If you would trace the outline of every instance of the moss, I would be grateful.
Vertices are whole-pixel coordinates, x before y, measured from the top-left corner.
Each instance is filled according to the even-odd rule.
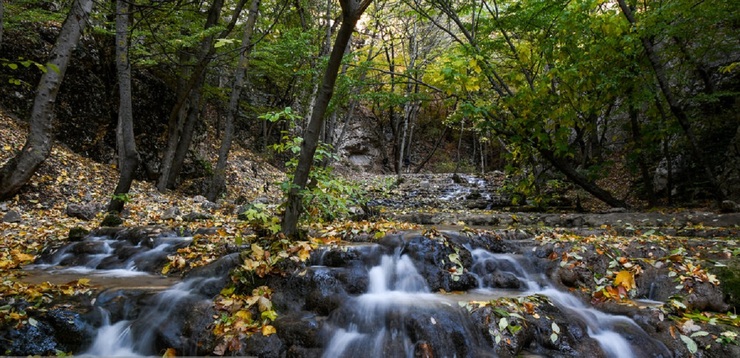
[[[88,230],[78,226],[71,229],[70,230],[68,236],[68,240],[71,241],[80,241],[91,232]]]
[[[736,310],[740,308],[740,257],[734,257],[726,263],[726,267],[715,267],[710,270],[717,276],[720,281],[720,287],[725,295],[725,301],[729,304]]]
[[[114,213],[108,213],[105,217],[101,223],[101,226],[105,226],[112,227],[120,226],[123,222],[123,221],[119,216]]]

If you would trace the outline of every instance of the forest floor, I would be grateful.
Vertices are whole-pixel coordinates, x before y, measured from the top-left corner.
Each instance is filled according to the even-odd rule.
[[[72,204],[106,206],[117,182],[118,175],[115,166],[98,163],[74,153],[63,145],[55,144],[50,155],[24,189],[12,199],[0,202],[0,290],[0,299],[21,296],[25,297],[67,295],[90,291],[89,280],[82,278],[64,285],[34,284],[23,282],[22,266],[32,263],[43,248],[60,246],[69,241],[70,229],[81,228],[91,231],[99,227],[104,215],[104,209],[89,221],[67,215],[67,205]],[[227,177],[229,189],[217,207],[208,210],[209,219],[194,221],[183,220],[182,216],[169,217],[163,213],[175,206],[184,214],[204,212],[204,199],[177,190],[159,194],[152,182],[134,181],[131,191],[131,198],[123,214],[124,226],[160,226],[193,232],[199,229],[216,228],[219,234],[208,236],[211,244],[186,248],[173,257],[162,273],[172,276],[217,259],[223,250],[213,249],[213,244],[220,248],[234,244],[235,238],[255,233],[248,222],[237,219],[236,210],[239,205],[265,197],[269,203],[279,203],[282,194],[277,184],[286,176],[263,158],[237,146],[232,151]],[[561,260],[561,265],[582,265],[581,255],[594,245],[604,252],[621,252],[630,242],[642,247],[659,244],[672,254],[663,261],[674,265],[681,279],[689,278],[701,284],[718,284],[716,276],[700,268],[699,259],[705,257],[707,252],[724,260],[740,256],[737,239],[738,225],[729,225],[730,235],[708,240],[700,245],[701,253],[692,249],[696,244],[686,240],[669,239],[654,230],[635,231],[630,238],[612,233],[576,236],[542,227],[539,217],[531,223],[546,234],[538,236],[542,245],[555,245],[569,251],[552,256],[552,260]],[[386,233],[401,230],[422,229],[421,225],[409,223],[400,212],[392,221],[381,219],[371,221],[330,223],[312,226],[312,236],[309,242],[291,243],[289,251],[304,261],[312,247],[349,238],[371,240],[381,237]],[[599,289],[593,288],[594,300],[620,300],[627,295],[625,290],[637,290],[633,261],[645,258],[614,258],[623,271],[614,271],[614,282]],[[0,111],[0,166],[23,147],[26,130],[23,125]],[[518,213],[497,213],[509,229],[527,217]],[[713,318],[736,328],[740,325],[740,318],[730,313],[722,315],[712,314]],[[0,308],[0,322],[27,319],[21,315]],[[732,334],[727,340],[736,343],[737,332],[715,330],[710,337],[724,343],[722,334]],[[681,326],[704,317],[688,311],[680,320]],[[462,221],[472,219],[468,217],[452,223],[460,230],[469,230]],[[468,214],[492,216],[491,211],[472,211]],[[12,211],[21,217],[15,220],[3,220]],[[391,182],[390,177],[379,177],[378,182]],[[693,353],[696,349],[691,340],[687,345]],[[400,197],[400,192],[391,191],[387,195]],[[367,176],[357,176],[352,179],[367,179]],[[696,227],[704,229],[701,222]]]

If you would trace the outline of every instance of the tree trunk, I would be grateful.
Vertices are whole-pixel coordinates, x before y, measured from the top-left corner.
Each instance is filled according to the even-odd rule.
[[[240,50],[240,55],[230,98],[229,104],[224,122],[224,128],[222,141],[216,166],[206,196],[211,201],[215,201],[220,194],[225,190],[225,174],[228,157],[234,133],[234,121],[238,114],[239,105],[239,101],[247,69],[251,47],[251,40],[260,4],[260,0],[253,0],[250,7],[247,21],[245,27]]]
[[[4,1],[0,0],[0,48],[2,48],[4,25]]]
[[[52,144],[52,124],[54,117],[55,101],[66,71],[73,51],[80,39],[93,5],[93,0],[75,0],[72,4],[68,15],[61,29],[50,55],[49,61],[38,85],[29,122],[30,127],[26,142],[20,153],[5,164],[0,170],[0,200],[7,199],[14,195],[27,182],[50,153]]]
[[[335,84],[346,46],[349,42],[356,24],[360,17],[372,0],[364,0],[357,2],[353,0],[339,0],[342,7],[343,19],[332,49],[320,90],[317,96],[316,104],[312,112],[311,118],[305,131],[298,163],[294,174],[292,186],[288,193],[285,213],[281,225],[282,232],[289,237],[295,237],[298,233],[298,222],[302,213],[302,191],[306,186],[311,168],[313,164],[319,137],[328,105],[333,93]]]
[[[589,180],[580,173],[567,161],[559,157],[557,157],[553,151],[538,145],[536,147],[539,153],[558,170],[565,175],[570,180],[600,200],[612,207],[630,208],[624,201],[615,198],[608,192]]]
[[[722,191],[718,181],[711,168],[709,163],[701,152],[697,139],[694,133],[687,115],[680,105],[671,88],[663,66],[650,39],[642,35],[641,41],[662,92],[667,102],[672,113],[677,120],[688,140],[691,150],[698,165],[702,167],[709,181],[716,200],[720,201],[724,199],[725,195]],[[619,5],[627,20],[634,26],[636,25],[636,20],[631,10],[624,0],[618,0]]]
[[[117,144],[119,159],[119,180],[108,207],[109,212],[121,213],[126,202],[120,196],[129,192],[133,179],[135,171],[139,163],[139,157],[137,152],[133,127],[132,93],[131,84],[131,69],[129,59],[128,31],[129,21],[129,5],[128,0],[116,0],[116,61],[119,83],[119,105],[117,135]]]
[[[193,133],[198,120],[202,103],[202,95],[201,93],[205,78],[201,77],[197,84],[191,89],[189,101],[190,103],[185,121],[179,136],[172,160],[169,166],[169,174],[166,180],[166,187],[171,189],[176,187],[178,177],[181,171],[192,140]]]
[[[192,103],[192,92],[198,87],[205,75],[205,71],[213,56],[215,49],[212,44],[214,38],[224,38],[231,32],[238,19],[246,0],[239,0],[234,9],[231,20],[222,32],[203,38],[198,54],[198,59],[185,86],[178,94],[178,98],[170,113],[169,119],[168,144],[162,159],[160,167],[160,174],[157,184],[157,189],[161,192],[173,187],[179,172],[178,166],[173,165],[177,155],[182,153],[182,148],[185,147],[185,153],[190,144],[190,140],[180,143],[187,136],[188,122],[193,117],[182,115],[184,105],[190,100],[190,106],[197,106],[197,103]],[[215,0],[211,5],[204,28],[209,29],[218,23],[224,0]],[[197,109],[196,107],[194,115],[197,119]]]
[[[418,174],[427,163],[433,156],[436,151],[445,137],[447,132],[448,127],[446,126],[445,126],[439,138],[436,142],[434,148],[430,151],[426,157],[418,166],[415,170],[414,173]]]
[[[648,202],[651,207],[656,205],[655,193],[647,162],[646,154],[644,150],[645,146],[643,142],[640,126],[638,120],[638,112],[633,103],[632,104],[633,99],[629,96],[627,97],[630,101],[628,109],[632,134],[634,145],[637,150],[637,159],[645,189],[645,193],[647,196]]]

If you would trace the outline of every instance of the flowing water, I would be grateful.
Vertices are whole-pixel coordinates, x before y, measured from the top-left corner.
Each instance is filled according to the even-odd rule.
[[[478,300],[535,295],[545,295],[571,319],[579,321],[587,330],[588,336],[597,342],[605,357],[635,357],[648,356],[655,352],[670,354],[660,342],[647,338],[636,344],[633,338],[649,336],[637,324],[627,317],[606,314],[587,306],[573,295],[553,288],[546,277],[522,265],[524,257],[508,254],[495,254],[482,249],[469,249],[474,263],[469,269],[478,283],[478,289],[452,299],[447,295],[430,292],[426,279],[420,274],[412,259],[398,248],[391,254],[382,255],[378,263],[367,267],[367,292],[351,297],[331,313],[323,325],[324,348],[323,357],[350,357],[423,356],[431,352],[440,357],[493,356],[493,349],[472,320],[469,312],[455,303],[473,296]],[[176,310],[191,310],[198,305],[210,305],[212,297],[204,293],[204,288],[219,278],[198,277],[179,282],[166,289],[142,295],[126,315],[119,313],[115,319],[107,308],[136,286],[111,288],[100,293],[95,304],[102,317],[102,323],[92,344],[78,355],[87,356],[143,356],[161,354],[162,341],[168,339],[166,346],[179,346],[178,355],[187,354],[187,346],[194,344],[180,334],[182,324],[172,320]],[[127,280],[138,279],[155,280],[155,276],[139,270],[148,261],[161,259],[183,245],[190,243],[190,238],[158,238],[143,249],[141,243],[128,244],[100,237],[73,244],[50,255],[47,261],[33,267],[34,271],[52,272],[58,275],[81,274],[103,277],[123,277]],[[348,246],[346,250],[364,250],[367,255],[367,246]],[[323,266],[313,266],[319,271]]]
[[[411,357],[425,355],[415,346],[396,315],[408,315],[412,311],[424,311],[430,309],[437,314],[442,311],[454,311],[459,308],[452,305],[444,296],[430,293],[425,281],[419,274],[409,257],[397,253],[383,257],[380,264],[370,269],[368,292],[353,299],[345,305],[338,315],[331,317],[330,324],[333,333],[323,357],[384,357],[389,355]],[[598,343],[606,357],[625,357],[648,356],[655,352],[661,352],[670,357],[668,350],[662,343],[648,338],[649,347],[637,347],[627,338],[636,334],[647,338],[647,333],[628,317],[607,314],[587,306],[575,296],[549,286],[545,277],[540,274],[534,274],[521,265],[517,256],[508,254],[494,254],[482,249],[472,249],[473,263],[471,269],[479,283],[479,288],[472,293],[478,298],[494,299],[504,296],[545,295],[570,317],[583,323],[587,328],[587,335]],[[510,289],[493,288],[489,286],[490,276],[494,271],[498,275],[508,275],[513,280]],[[465,313],[461,311],[452,316],[455,324],[462,326],[474,326]],[[475,357],[493,349],[483,347],[479,340],[469,336],[466,345],[477,345]],[[470,356],[470,352],[456,352],[454,347],[440,353],[440,347],[434,347],[439,356]],[[429,317],[434,323],[434,314]],[[469,329],[465,334],[472,335]]]

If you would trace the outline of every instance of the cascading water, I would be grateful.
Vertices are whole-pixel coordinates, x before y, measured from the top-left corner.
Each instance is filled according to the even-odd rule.
[[[469,318],[469,313],[461,310],[454,303],[454,296],[430,293],[425,280],[418,272],[410,258],[396,249],[395,254],[383,256],[379,264],[368,270],[369,281],[367,292],[351,299],[331,314],[324,329],[329,338],[322,357],[349,357],[424,356],[428,338],[436,334],[420,328],[419,320],[439,321],[445,319],[444,329],[457,328],[459,332],[443,331],[441,340],[429,339],[434,342],[433,352],[435,356],[448,357],[465,357],[492,356],[494,349],[486,344],[476,332],[475,325]],[[517,256],[506,254],[495,254],[482,249],[471,249],[473,264],[469,271],[478,279],[479,288],[471,293],[478,297],[498,298],[504,296],[545,295],[569,317],[583,324],[589,337],[598,343],[603,355],[609,357],[624,357],[649,356],[659,352],[666,357],[671,355],[663,344],[648,338],[648,334],[629,318],[607,314],[586,306],[575,296],[549,286],[546,278],[541,274],[535,274],[521,265]],[[641,335],[640,345],[648,342],[649,347],[635,346],[630,337]],[[447,346],[439,346],[446,341],[452,342]]]
[[[369,270],[368,292],[351,299],[332,314],[325,330],[330,337],[322,357],[377,357],[398,356],[413,357],[428,348],[426,338],[432,341],[434,335],[448,335],[449,341],[447,346],[436,346],[435,350],[439,356],[488,356],[481,348],[480,337],[474,332],[469,330],[471,321],[460,308],[451,304],[438,295],[430,293],[425,280],[418,272],[410,258],[398,250],[392,255],[383,255],[380,264]],[[422,329],[418,323],[421,320],[431,322],[433,326],[439,321],[455,322],[457,331],[447,332],[434,332]]]
[[[109,312],[102,308],[105,319],[92,344],[81,356],[119,357],[146,356],[157,354],[155,343],[163,325],[167,325],[175,310],[193,306],[193,304],[199,302],[209,305],[211,301],[209,297],[204,296],[199,293],[201,288],[217,278],[194,278],[181,282],[166,290],[151,297],[148,304],[138,316],[112,323],[109,318]]]
[[[211,306],[211,297],[202,293],[213,289],[209,286],[222,277],[194,277],[178,283],[148,272],[158,267],[172,254],[192,241],[192,237],[181,237],[170,234],[160,234],[154,233],[158,236],[135,240],[108,236],[93,236],[45,254],[37,264],[25,267],[38,280],[52,280],[56,277],[68,278],[72,275],[84,275],[91,278],[91,283],[107,287],[95,298],[95,306],[100,318],[100,324],[92,343],[80,355],[85,356],[116,357],[147,356],[161,354],[159,346],[165,341],[167,346],[176,346],[180,348],[179,354],[183,354],[182,347],[193,346],[188,337],[180,337],[181,323],[171,318],[176,315],[185,316],[181,313],[198,305]]]
[[[546,285],[542,276],[536,279],[511,255],[505,254],[494,254],[482,249],[475,249],[470,251],[474,259],[474,265],[471,270],[478,279],[481,290],[487,291],[492,289],[487,286],[484,278],[492,272],[491,268],[495,268],[495,272],[513,275],[522,283],[527,295],[541,294],[548,297],[557,305],[572,317],[586,324],[588,336],[597,341],[607,357],[626,357],[647,356],[647,352],[665,352],[666,356],[670,356],[666,347],[660,342],[653,340],[647,340],[651,347],[635,347],[623,334],[638,334],[647,338],[648,334],[631,319],[626,317],[607,314],[587,306],[575,296]]]

